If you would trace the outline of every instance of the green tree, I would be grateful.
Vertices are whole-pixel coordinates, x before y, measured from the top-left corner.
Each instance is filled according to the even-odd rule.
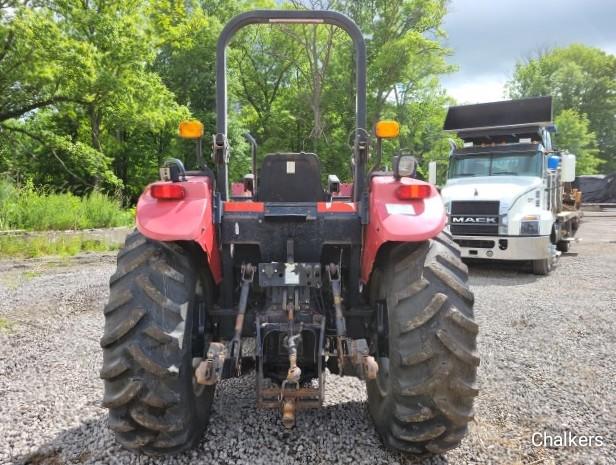
[[[16,6],[14,15],[2,18],[5,41],[11,40],[10,52],[0,65],[13,72],[10,77],[12,88],[25,89],[29,92],[9,90],[0,110],[7,118],[1,119],[4,142],[15,147],[10,161],[0,162],[0,167],[9,168],[14,176],[26,175],[41,183],[78,192],[94,188],[101,188],[114,191],[123,185],[125,194],[134,199],[144,184],[155,176],[157,167],[165,156],[176,151],[175,133],[178,121],[189,114],[186,108],[177,104],[174,97],[151,67],[156,55],[156,49],[147,14],[147,2],[132,0],[124,2],[61,0],[47,0],[33,5]]]
[[[175,96],[177,102],[188,108],[191,114],[203,122],[205,127],[204,145],[206,154],[216,131],[215,110],[215,57],[216,43],[222,26],[222,22],[241,11],[264,5],[264,2],[250,2],[231,0],[209,1],[202,4],[197,1],[170,1],[152,0],[148,9],[153,33],[157,38],[157,55],[151,69],[158,74],[166,86]],[[230,110],[228,135],[232,149],[229,178],[237,181],[250,170],[250,151],[243,137],[246,128],[241,114]],[[188,160],[187,166],[194,166],[194,151],[192,143],[181,143],[182,150],[180,158]],[[237,87],[237,74],[229,73],[228,78],[229,91],[232,95]]]
[[[320,155],[324,171],[336,173],[346,179],[351,176],[349,138],[354,126],[355,80],[352,44],[346,35],[334,28],[310,25],[281,27],[287,40],[272,28],[259,28],[258,33],[246,35],[238,48],[260,54],[252,63],[231,63],[237,69],[241,69],[242,84],[234,93],[246,125],[266,138],[264,150],[313,150]],[[445,104],[449,101],[440,88],[436,75],[453,70],[444,60],[449,51],[440,46],[439,38],[444,34],[440,27],[447,2],[434,0],[407,0],[400,2],[373,1],[359,2],[339,0],[294,0],[289,3],[292,8],[331,9],[347,14],[359,24],[367,39],[368,51],[368,78],[369,128],[380,118],[386,117],[398,119],[403,126],[402,137],[393,144],[385,144],[387,160],[396,146],[405,147],[417,155],[429,158],[447,146],[441,127]],[[269,121],[275,115],[274,123],[264,129],[264,113]],[[266,95],[261,91],[270,88]]]
[[[440,125],[447,100],[435,75],[452,70],[444,61],[448,51],[440,45],[442,19],[445,11],[446,0],[404,0],[400,2],[329,0],[289,0],[283,3],[271,0],[38,0],[34,4],[0,0],[0,170],[20,179],[32,179],[35,184],[80,193],[96,188],[111,191],[119,189],[134,202],[146,182],[156,178],[158,166],[167,155],[182,158],[190,168],[195,165],[193,143],[177,139],[176,128],[180,119],[192,116],[205,122],[205,154],[215,130],[215,46],[222,25],[236,13],[256,8],[329,8],[346,13],[359,23],[367,37],[369,77],[368,89],[369,127],[380,117],[394,117],[402,123],[402,136],[397,143],[386,144],[387,158],[398,145],[428,159],[447,149]],[[338,30],[327,26],[255,26],[242,31],[229,45],[229,137],[232,149],[230,176],[235,181],[249,170],[249,151],[242,134],[248,129],[259,139],[261,153],[286,150],[314,150],[321,156],[325,173],[337,173],[346,180],[351,175],[349,138],[354,128],[354,60],[350,40]]]
[[[0,10],[0,145],[4,147],[0,152],[0,170],[9,172],[17,177],[32,178],[41,183],[54,179],[52,184],[63,187],[67,178],[83,187],[91,185],[97,178],[101,185],[113,190],[121,184],[110,168],[110,160],[85,144],[74,141],[65,133],[55,134],[49,117],[62,106],[85,103],[78,84],[87,76],[88,67],[86,58],[89,51],[88,45],[66,35],[55,20],[52,9],[34,8],[27,4],[13,3]],[[73,166],[75,159],[80,159],[79,166]]]
[[[5,8],[0,8],[0,123],[21,117],[38,109],[77,99],[74,92],[77,80],[85,75],[86,67],[83,57],[87,52],[87,46],[63,34],[61,29],[54,20],[52,11],[45,9],[33,9],[28,5],[22,6],[16,4],[11,7],[12,13],[8,13]]]
[[[589,129],[596,134],[600,158],[606,161],[606,169],[616,169],[616,84],[616,57],[599,49],[579,44],[575,44],[568,47],[554,49],[517,64],[512,80],[506,85],[510,98],[517,98],[544,95],[554,96],[555,113],[557,117],[563,110],[569,109],[574,110],[580,115],[587,115]]]
[[[597,157],[598,151],[596,144],[596,137],[589,127],[590,124],[587,116],[578,114],[575,110],[568,109],[561,111],[555,121],[557,131],[555,138],[555,143],[558,148],[567,150],[571,153],[576,155],[576,174],[595,174],[603,161]]]

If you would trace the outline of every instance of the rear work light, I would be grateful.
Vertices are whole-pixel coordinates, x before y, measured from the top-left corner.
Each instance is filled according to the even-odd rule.
[[[422,184],[405,185],[403,184],[396,189],[396,193],[397,197],[401,200],[415,200],[424,199],[430,197],[431,193],[431,186]]]
[[[151,186],[151,190],[150,190],[152,197],[161,200],[182,200],[185,196],[185,192],[184,188],[180,185],[176,184],[156,184]]]

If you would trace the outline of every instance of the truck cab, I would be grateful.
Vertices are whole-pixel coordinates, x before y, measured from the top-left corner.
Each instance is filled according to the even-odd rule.
[[[552,145],[551,136],[555,129],[551,121],[551,97],[453,107],[449,110],[445,129],[454,132],[462,141],[461,147],[453,146],[450,156],[446,184],[441,191],[448,216],[447,228],[461,248],[463,257],[500,260],[532,261],[535,274],[547,274],[551,270],[560,249],[568,248],[569,240],[575,232],[579,215],[576,208],[567,204],[570,185],[575,176],[575,156],[556,151]]]

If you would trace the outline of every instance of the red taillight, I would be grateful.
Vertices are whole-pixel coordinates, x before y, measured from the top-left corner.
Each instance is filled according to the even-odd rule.
[[[182,200],[185,196],[185,192],[184,188],[180,185],[176,184],[153,184],[150,191],[152,196],[153,197],[160,200]]]
[[[415,200],[424,199],[430,197],[431,193],[431,186],[426,184],[419,184],[405,185],[403,184],[398,187],[396,191],[397,197],[401,200]]]

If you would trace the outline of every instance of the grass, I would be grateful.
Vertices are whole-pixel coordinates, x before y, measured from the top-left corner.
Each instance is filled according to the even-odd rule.
[[[101,241],[81,238],[77,236],[73,237],[60,237],[53,239],[42,237],[0,236],[0,258],[33,258],[52,255],[70,257],[85,252],[102,252],[114,250],[118,250],[120,245],[111,244]]]
[[[31,271],[26,271],[21,275],[23,276],[27,279],[29,280],[42,276],[42,272],[41,271],[29,270]]]
[[[21,229],[32,231],[61,230],[73,230],[95,228],[105,228],[131,225],[134,220],[134,214],[129,210],[123,209],[119,200],[97,191],[91,193],[83,197],[76,196],[71,193],[55,193],[35,188],[30,182],[19,188],[7,180],[0,180],[0,230]],[[67,244],[67,248],[75,248],[76,244]]]
[[[10,332],[13,327],[13,322],[5,318],[1,317],[0,318],[0,333],[6,333]]]

